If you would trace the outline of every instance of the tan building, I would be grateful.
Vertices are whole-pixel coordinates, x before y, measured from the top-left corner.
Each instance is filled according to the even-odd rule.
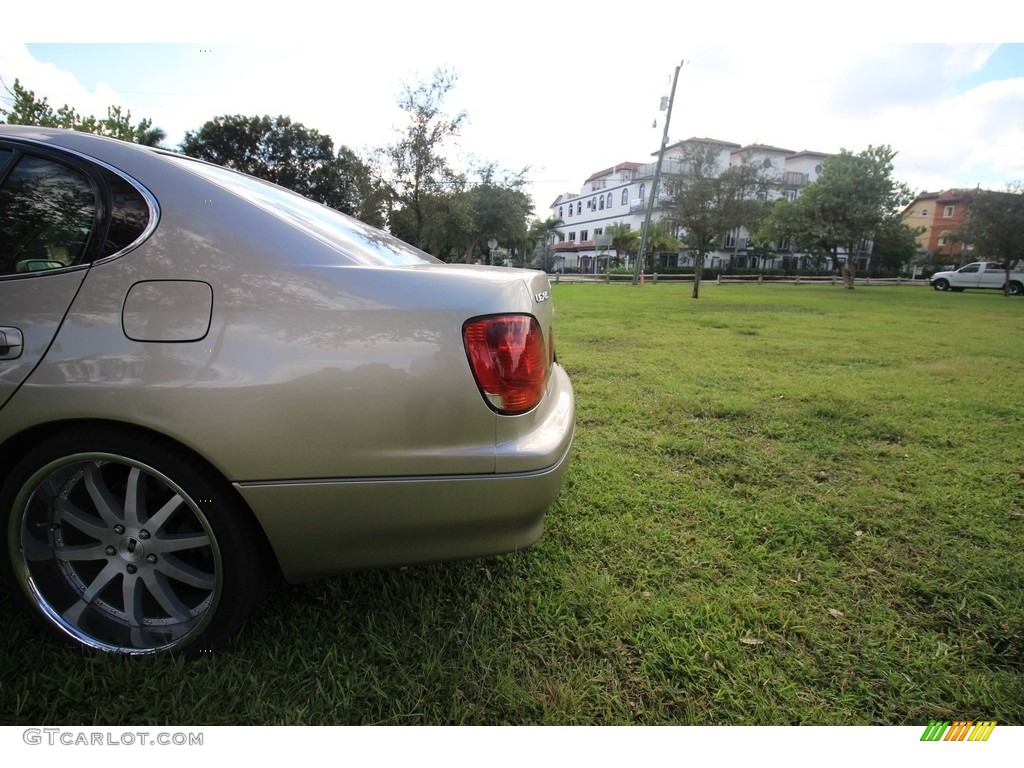
[[[932,255],[937,261],[949,263],[962,263],[969,258],[970,245],[961,242],[960,235],[969,210],[971,190],[963,189],[951,189],[936,193],[922,192],[902,213],[902,223],[915,230],[924,229],[916,236],[920,250]]]

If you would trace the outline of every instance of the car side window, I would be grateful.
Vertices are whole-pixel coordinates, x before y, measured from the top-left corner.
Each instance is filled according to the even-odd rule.
[[[70,167],[42,157],[22,155],[0,187],[0,276],[57,269],[81,263],[96,219],[97,199],[93,185],[85,174]]]
[[[114,254],[133,244],[145,231],[150,219],[150,209],[145,198],[135,187],[113,172],[102,168],[102,174],[110,192],[111,204],[110,219],[104,243],[99,254],[100,258]]]

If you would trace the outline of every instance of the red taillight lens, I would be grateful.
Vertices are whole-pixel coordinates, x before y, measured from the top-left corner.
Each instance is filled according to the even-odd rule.
[[[528,315],[502,315],[481,318],[467,322],[463,331],[467,355],[477,384],[492,407],[500,413],[508,415],[520,414],[535,407],[543,397],[549,370],[547,352],[538,320]]]

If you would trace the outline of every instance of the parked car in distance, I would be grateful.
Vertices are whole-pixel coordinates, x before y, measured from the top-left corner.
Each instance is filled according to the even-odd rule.
[[[204,651],[228,640],[254,608],[268,579],[307,580],[347,570],[483,556],[526,548],[541,535],[544,513],[559,493],[573,440],[575,405],[572,385],[556,358],[549,281],[541,271],[445,264],[375,228],[266,182],[170,152],[76,132],[21,126],[0,126],[0,563],[18,601],[54,635],[92,649],[127,654]]]
[[[1024,267],[1019,266],[1010,272],[1010,277],[1008,282],[1005,265],[993,262],[975,262],[964,266],[954,271],[943,271],[934,273],[928,280],[935,290],[942,291],[950,290],[958,292],[968,288],[982,288],[1002,290],[1007,286],[1011,295],[1024,295]]]

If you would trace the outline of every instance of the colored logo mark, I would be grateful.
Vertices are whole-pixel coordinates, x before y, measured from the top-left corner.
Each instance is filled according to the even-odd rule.
[[[947,721],[930,721],[921,737],[920,741],[987,741],[996,725],[996,721],[956,721],[951,723]]]

